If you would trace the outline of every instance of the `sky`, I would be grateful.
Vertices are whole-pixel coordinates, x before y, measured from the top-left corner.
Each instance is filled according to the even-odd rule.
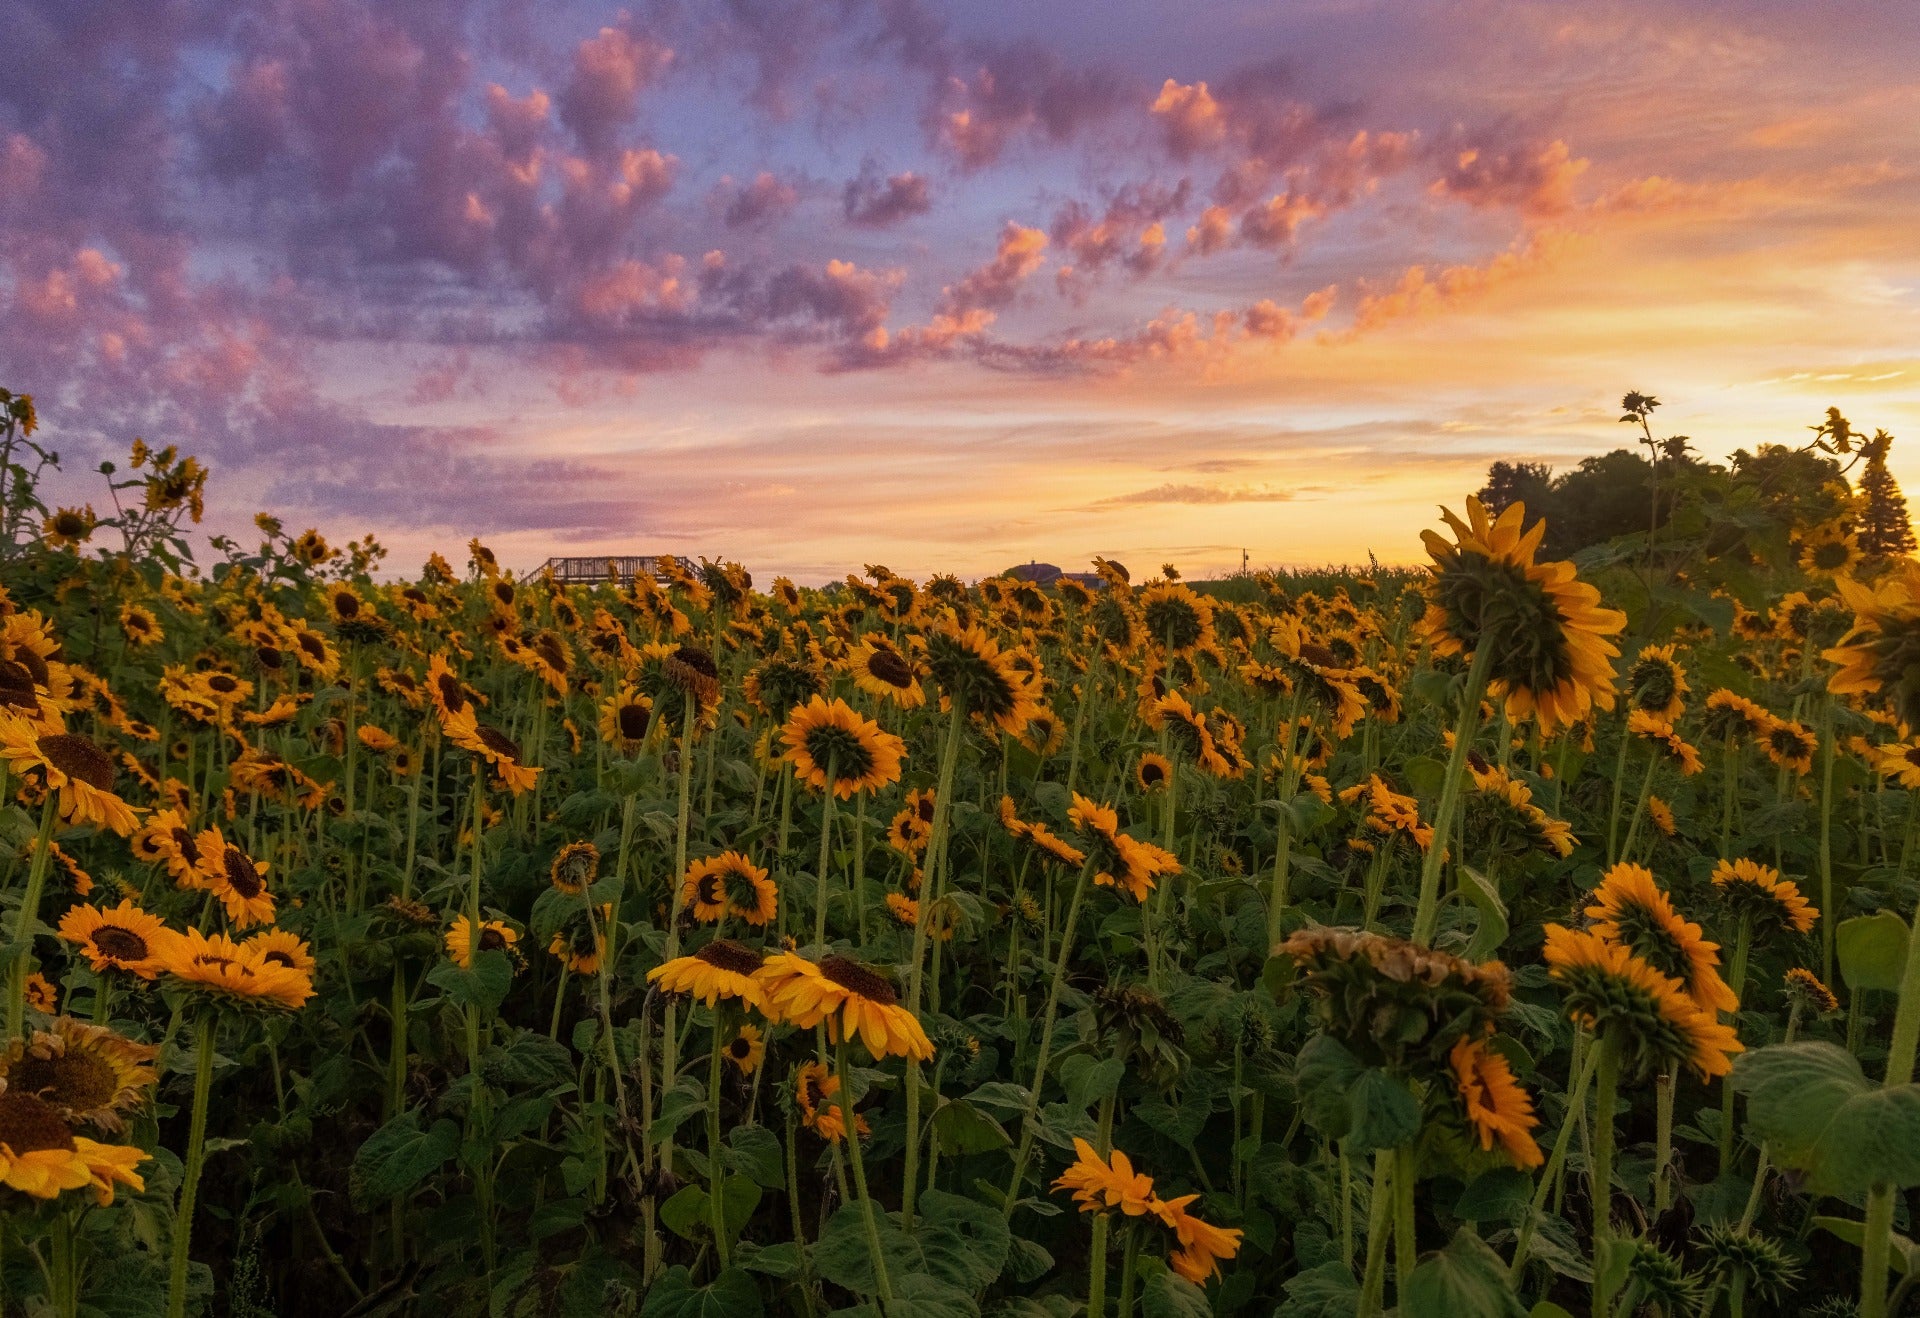
[[[198,454],[213,470],[206,527],[248,537],[257,509],[338,540],[375,532],[401,572],[476,535],[522,569],[557,554],[678,552],[816,584],[876,562],[906,575],[991,573],[1033,559],[1082,568],[1096,555],[1200,577],[1252,566],[1414,561],[1439,504],[1458,505],[1497,457],[1568,465],[1631,440],[1617,406],[1628,389],[1659,397],[1655,426],[1714,458],[1762,442],[1802,443],[1827,406],[1895,435],[1893,473],[1920,495],[1920,6],[1855,2],[1591,0],[1587,3],[1053,0],[672,0],[627,6],[523,0],[13,0],[0,102],[0,385],[32,394],[68,469],[56,492],[106,505],[92,468],[139,436]]]

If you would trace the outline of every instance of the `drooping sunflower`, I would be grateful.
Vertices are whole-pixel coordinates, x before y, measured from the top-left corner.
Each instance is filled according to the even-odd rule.
[[[1151,642],[1171,655],[1187,655],[1193,653],[1213,633],[1214,603],[1185,585],[1174,581],[1156,581],[1139,592],[1138,602],[1144,629]]]
[[[845,1131],[841,1104],[837,1101],[842,1085],[841,1077],[829,1074],[825,1065],[817,1061],[810,1061],[800,1066],[794,1074],[794,1098],[803,1124],[829,1143],[836,1142],[844,1137]],[[869,1127],[864,1114],[854,1113],[859,1135],[863,1138],[869,1134]]]
[[[1667,977],[1677,980],[1704,1012],[1737,1011],[1738,999],[1719,974],[1719,945],[1705,940],[1700,926],[1682,918],[1648,869],[1625,861],[1610,868],[1592,894],[1593,903],[1585,908],[1592,932],[1609,941],[1619,943]]]
[[[923,673],[915,660],[880,633],[867,633],[846,658],[845,665],[859,690],[893,703],[903,709],[917,708],[924,704],[926,696],[922,683]]]
[[[1658,758],[1678,767],[1683,776],[1691,776],[1702,771],[1703,765],[1697,749],[1681,737],[1670,721],[1635,708],[1629,714],[1627,726],[1628,733],[1639,738],[1649,746]]]
[[[793,766],[798,779],[814,790],[831,789],[839,799],[849,799],[858,791],[876,790],[897,781],[906,751],[904,743],[837,697],[830,702],[817,695],[806,704],[793,710],[781,733],[781,741],[787,748],[785,757]]]
[[[517,797],[532,788],[543,768],[522,762],[523,752],[518,744],[499,730],[479,722],[469,706],[446,721],[445,730],[448,739],[456,746],[471,753],[481,762],[490,766],[496,783]]]
[[[763,962],[758,952],[732,939],[714,939],[690,955],[678,957],[650,970],[647,975],[648,982],[658,982],[664,992],[687,994],[712,1008],[722,998],[737,1000],[771,1016],[763,987],[758,978]]]
[[[48,1031],[31,1031],[29,1037],[15,1040],[0,1056],[0,1090],[30,1094],[48,1104],[70,1125],[91,1125],[113,1134],[125,1129],[125,1114],[138,1108],[157,1077],[151,1064],[158,1052],[157,1046],[129,1041],[108,1028],[59,1016]]]
[[[778,890],[767,871],[739,852],[727,851],[719,855],[692,862],[682,880],[682,905],[701,923],[714,923],[730,915],[758,927],[763,927],[772,921],[778,910]]]
[[[1155,1200],[1153,1211],[1174,1233],[1180,1247],[1168,1255],[1167,1263],[1172,1270],[1196,1286],[1203,1285],[1210,1279],[1219,1275],[1219,1262],[1236,1257],[1243,1235],[1242,1229],[1213,1226],[1187,1211],[1187,1206],[1200,1198],[1199,1194],[1190,1194],[1171,1200]]]
[[[1811,971],[1802,967],[1794,967],[1785,972],[1784,981],[1790,1000],[1796,1001],[1817,1015],[1831,1015],[1839,1010],[1839,1002],[1832,990]]]
[[[1774,715],[1755,702],[1726,688],[1719,688],[1709,695],[1706,704],[1705,734],[1711,741],[1724,742],[1761,737],[1774,721]]]
[[[58,927],[59,937],[80,947],[95,974],[115,971],[151,981],[166,967],[166,952],[178,935],[168,929],[160,918],[139,908],[130,898],[108,911],[88,904],[71,907],[62,917]]]
[[[202,993],[228,1006],[298,1009],[314,994],[310,975],[269,958],[262,950],[238,944],[223,934],[208,935],[193,927],[169,943],[163,955],[166,971],[182,987]]]
[[[1086,861],[1086,853],[1074,847],[1053,833],[1044,823],[1023,821],[1018,818],[1012,796],[1003,796],[1000,805],[1000,816],[1002,824],[1009,834],[1033,847],[1043,861],[1070,867],[1077,867]]]
[[[1764,734],[1763,742],[1770,760],[1780,767],[1791,769],[1798,775],[1805,775],[1811,771],[1819,740],[1813,731],[1795,720],[1775,717]]]
[[[1632,709],[1644,712],[1669,723],[1679,718],[1684,708],[1684,698],[1690,689],[1684,668],[1675,659],[1675,647],[1671,644],[1646,646],[1639,653],[1626,678],[1626,693]]]
[[[1140,791],[1147,793],[1163,790],[1169,783],[1173,771],[1170,762],[1156,752],[1150,751],[1142,754],[1136,764],[1134,778]]]
[[[813,663],[776,654],[757,666],[749,673],[743,685],[743,694],[749,704],[762,713],[783,720],[794,707],[821,693],[826,687],[825,676]]]
[[[1801,935],[1810,932],[1821,914],[1800,892],[1796,884],[1781,877],[1778,870],[1747,858],[1720,859],[1711,874],[1711,882],[1738,915],[1752,921],[1756,931],[1792,931]]]
[[[597,878],[600,859],[599,849],[592,842],[576,841],[565,844],[555,855],[550,866],[550,884],[556,890],[575,895],[584,893]]]
[[[1524,1171],[1540,1166],[1545,1159],[1530,1132],[1539,1124],[1530,1096],[1514,1077],[1506,1058],[1483,1040],[1463,1035],[1452,1047],[1449,1058],[1458,1097],[1483,1151],[1492,1149],[1496,1139],[1516,1167]]]
[[[742,1076],[751,1076],[765,1060],[766,1047],[761,1030],[751,1023],[742,1023],[736,1036],[727,1042],[723,1049],[726,1059],[737,1068]]]
[[[1091,1144],[1082,1138],[1074,1137],[1076,1160],[1052,1184],[1053,1189],[1072,1191],[1074,1200],[1083,1213],[1117,1209],[1126,1216],[1141,1217],[1152,1211],[1155,1199],[1153,1178],[1135,1171],[1129,1156],[1116,1148],[1109,1158],[1103,1158]]]
[[[1431,530],[1422,534],[1432,560],[1429,606],[1417,629],[1440,656],[1471,656],[1488,647],[1489,693],[1505,699],[1507,717],[1515,723],[1537,715],[1543,735],[1586,714],[1592,707],[1614,708],[1612,663],[1618,648],[1605,638],[1625,629],[1625,614],[1601,606],[1598,590],[1578,580],[1572,563],[1535,563],[1534,558],[1546,528],[1542,520],[1523,530],[1525,506],[1516,502],[1491,519],[1476,496],[1468,499],[1466,524],[1444,509],[1441,514],[1455,534],[1453,543]]]
[[[830,1042],[858,1039],[876,1061],[897,1055],[923,1061],[930,1060],[935,1050],[915,1016],[901,1004],[891,984],[877,972],[848,958],[832,955],[817,963],[795,953],[783,952],[768,958],[756,977],[765,996],[767,1016],[805,1029],[825,1022]]]
[[[24,1090],[0,1090],[0,1185],[39,1199],[54,1199],[63,1191],[91,1187],[100,1206],[113,1202],[115,1185],[126,1184],[137,1192],[144,1189],[143,1179],[132,1169],[151,1156],[136,1147],[105,1144],[75,1134],[53,1105]]]
[[[925,637],[928,667],[942,695],[943,708],[958,700],[969,715],[1009,735],[1018,735],[1038,710],[1038,694],[1027,677],[984,629],[977,626],[962,627],[949,623],[932,630]]]
[[[510,952],[518,940],[518,933],[502,920],[490,920],[480,923],[477,937],[467,914],[457,915],[443,939],[448,957],[463,970],[470,970],[475,953],[481,951],[495,951]]]
[[[582,975],[598,974],[607,946],[606,922],[611,918],[612,903],[603,903],[598,908],[572,912],[552,937],[547,949],[550,954],[560,959],[570,973]]]
[[[239,847],[227,842],[217,827],[205,830],[196,837],[195,844],[200,857],[204,886],[218,898],[235,929],[244,930],[259,924],[272,924],[275,912],[275,900],[266,883],[267,862],[255,860]]]
[[[138,828],[135,810],[113,792],[117,769],[112,757],[87,737],[71,733],[43,731],[27,720],[8,711],[0,711],[0,757],[7,761],[11,774],[29,778],[57,796],[59,817],[71,825],[94,823],[125,838]]]
[[[920,916],[920,907],[918,901],[901,893],[889,892],[884,899],[889,911],[898,923],[908,928],[913,928],[918,924]]]
[[[1732,1029],[1700,1006],[1679,981],[1665,975],[1624,946],[1597,933],[1546,925],[1544,955],[1551,976],[1567,989],[1563,1004],[1570,1017],[1594,1030],[1611,1033],[1620,1041],[1628,1075],[1642,1076],[1679,1063],[1691,1064],[1705,1079],[1730,1073],[1732,1055],[1745,1050]]]
[[[1822,651],[1822,657],[1840,668],[1828,680],[1829,691],[1845,695],[1882,695],[1896,715],[1910,726],[1920,727],[1920,560],[1903,559],[1873,587],[1842,577],[1835,582],[1842,601],[1854,614],[1852,625],[1835,646]]]

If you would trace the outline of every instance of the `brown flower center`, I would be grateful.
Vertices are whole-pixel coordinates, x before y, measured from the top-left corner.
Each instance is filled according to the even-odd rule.
[[[729,939],[719,939],[707,944],[694,954],[696,958],[717,968],[741,975],[750,975],[760,968],[762,961],[760,955],[737,941]]]
[[[116,771],[112,759],[88,738],[76,734],[58,733],[43,735],[38,739],[39,750],[49,763],[66,775],[103,792],[112,791]]]
[[[494,583],[492,589],[494,596],[498,602],[504,606],[511,606],[514,601],[516,592],[514,587],[511,583],[501,580]]]
[[[520,763],[521,750],[516,742],[497,730],[486,725],[477,725],[476,734],[481,742],[495,755],[516,764]]]
[[[93,946],[103,957],[120,962],[138,962],[149,956],[150,950],[146,941],[139,933],[125,927],[114,925],[103,925],[95,930],[89,938]]]
[[[481,932],[479,940],[479,946],[481,950],[503,950],[506,945],[505,939],[500,931],[491,927],[484,927]]]
[[[295,968],[297,963],[290,953],[276,949],[264,953],[261,958],[267,962],[280,965],[289,968]],[[483,946],[485,945],[483,937]]]
[[[703,648],[691,646],[680,646],[671,658],[709,679],[717,681],[719,674],[717,665],[712,655]]]
[[[31,709],[37,708],[35,685],[31,672],[24,666],[11,660],[0,660],[0,707]]]
[[[876,650],[867,661],[867,669],[870,675],[898,689],[905,689],[914,685],[914,676],[911,668],[904,659],[890,650]]]
[[[300,632],[297,637],[297,642],[301,650],[311,658],[317,661],[325,661],[326,649],[324,639],[316,634],[307,632]]]
[[[708,873],[701,877],[696,886],[697,899],[700,904],[710,906],[721,904],[726,899],[726,885],[724,876],[717,873]]]
[[[55,1107],[80,1114],[111,1106],[119,1087],[114,1068],[99,1055],[70,1047],[65,1053],[42,1057],[28,1052],[8,1073],[9,1088],[44,1099]]]
[[[228,884],[245,899],[252,900],[265,891],[265,885],[250,858],[239,848],[228,845],[224,857],[224,868]]]
[[[640,740],[645,737],[650,719],[650,710],[645,706],[635,703],[628,703],[620,706],[617,711],[615,721],[621,736],[629,740]]]
[[[882,1006],[894,1006],[897,1002],[897,996],[891,984],[880,974],[854,961],[836,955],[825,958],[819,964],[820,971],[832,981],[858,995]]]
[[[71,1130],[53,1106],[23,1090],[10,1090],[0,1094],[0,1145],[4,1145],[16,1156],[44,1150],[74,1150],[75,1144]]]
[[[266,645],[257,647],[255,652],[256,660],[261,667],[270,671],[276,671],[284,665],[284,657],[282,651],[276,646]]]
[[[441,702],[449,713],[458,713],[466,707],[467,699],[459,681],[450,674],[442,674],[437,677],[436,682]]]
[[[356,596],[348,592],[341,592],[335,595],[333,602],[336,614],[343,619],[350,619],[356,617],[360,611],[360,603]]]
[[[752,1048],[751,1041],[743,1037],[737,1037],[729,1043],[727,1050],[730,1057],[737,1061],[744,1062],[751,1056]]]

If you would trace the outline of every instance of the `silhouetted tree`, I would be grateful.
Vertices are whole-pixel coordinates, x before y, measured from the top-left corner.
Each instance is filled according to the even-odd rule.
[[[1516,502],[1523,503],[1532,515],[1537,515],[1545,511],[1552,496],[1552,474],[1549,466],[1541,463],[1495,461],[1490,468],[1486,484],[1479,493],[1479,497],[1490,513],[1496,516]]]
[[[1862,445],[1868,459],[1860,481],[1860,490],[1865,499],[1865,507],[1857,526],[1857,543],[1862,552],[1871,556],[1889,557],[1913,552],[1917,544],[1904,498],[1885,461],[1893,438],[1886,430],[1879,430]]]

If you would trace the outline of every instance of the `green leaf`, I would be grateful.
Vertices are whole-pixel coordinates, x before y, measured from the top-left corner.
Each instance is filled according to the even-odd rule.
[[[1493,1169],[1480,1175],[1467,1185],[1453,1209],[1455,1215],[1467,1221],[1482,1222],[1506,1222],[1512,1220],[1530,1201],[1533,1188],[1532,1178],[1526,1173],[1510,1167]]]
[[[1061,1063],[1060,1076],[1070,1104],[1084,1109],[1092,1107],[1111,1094],[1116,1093],[1125,1072],[1125,1062],[1114,1056],[1099,1061],[1086,1054],[1074,1054]]]
[[[456,1123],[443,1117],[426,1130],[420,1129],[418,1112],[409,1110],[386,1123],[359,1147],[349,1173],[349,1191],[355,1205],[365,1211],[408,1192],[452,1158],[460,1147],[460,1130]]]
[[[1380,1148],[1398,1147],[1417,1136],[1420,1126],[1420,1106],[1405,1083],[1381,1069],[1372,1068],[1362,1072],[1348,1093],[1349,1132],[1347,1136],[1350,1154],[1364,1154]]]
[[[1897,1233],[1890,1233],[1891,1248],[1889,1252],[1891,1265],[1903,1275],[1913,1275],[1920,1270],[1920,1247],[1911,1239]],[[1823,1230],[1858,1248],[1864,1248],[1865,1223],[1850,1219],[1826,1216],[1814,1216],[1810,1224]]]
[[[763,1188],[778,1189],[785,1184],[783,1153],[779,1138],[766,1126],[736,1126],[727,1137],[732,1166]]]
[[[1732,1077],[1735,1088],[1748,1096],[1748,1122],[1757,1135],[1769,1143],[1779,1164],[1807,1171],[1810,1193],[1846,1196],[1861,1193],[1875,1184],[1891,1184],[1903,1189],[1920,1183],[1920,1086],[1878,1087],[1864,1075],[1857,1059],[1834,1044],[1816,1041],[1766,1047],[1739,1057]]]
[[[997,1280],[1006,1263],[1010,1249],[1011,1237],[1005,1214],[973,1199],[930,1189],[919,1198],[918,1233],[929,1273],[975,1294],[983,1291]]]
[[[1283,1286],[1288,1299],[1275,1310],[1274,1318],[1348,1318],[1357,1311],[1359,1287],[1349,1268],[1342,1262],[1328,1261],[1288,1279]]]
[[[1169,1270],[1162,1270],[1153,1275],[1141,1292],[1142,1310],[1146,1318],[1211,1318],[1212,1308],[1204,1290]]]
[[[659,1212],[661,1223],[676,1234],[691,1241],[710,1239],[712,1232],[710,1198],[706,1189],[698,1185],[687,1185],[661,1204]],[[721,1188],[723,1221],[729,1240],[737,1237],[757,1207],[763,1192],[749,1177],[735,1175],[724,1178]]]
[[[1490,1318],[1525,1318],[1526,1309],[1508,1283],[1506,1267],[1497,1254],[1468,1227],[1462,1227],[1445,1248],[1423,1258],[1410,1276],[1398,1309],[1404,1318],[1453,1318],[1468,1314]]]
[[[742,1244],[739,1255],[740,1267],[780,1279],[790,1279],[802,1275],[802,1254],[797,1243],[789,1241],[770,1246],[754,1248],[749,1244]]]
[[[980,1311],[972,1296],[954,1286],[922,1273],[910,1273],[891,1280],[895,1303],[889,1312],[895,1315],[905,1314],[917,1318],[979,1318]],[[882,1318],[878,1304],[871,1303],[836,1311],[830,1318]]]
[[[1340,1042],[1325,1034],[1318,1034],[1301,1049],[1296,1059],[1295,1080],[1308,1122],[1329,1139],[1345,1138],[1352,1125],[1347,1096],[1364,1070],[1360,1061]]]
[[[982,1153],[1010,1146],[1013,1141],[997,1120],[964,1100],[955,1100],[941,1104],[932,1118],[931,1125],[942,1152],[950,1155]]]
[[[1477,908],[1480,917],[1478,926],[1464,953],[1466,958],[1477,962],[1486,960],[1501,948],[1509,931],[1508,911],[1493,884],[1478,871],[1462,864],[1457,870],[1463,880],[1458,891]]]
[[[1873,915],[1856,917],[1839,922],[1834,932],[1837,956],[1842,977],[1851,991],[1874,990],[1898,991],[1907,954],[1908,930],[1900,916],[1889,910]]]
[[[719,1273],[709,1285],[693,1286],[689,1270],[682,1264],[668,1269],[648,1292],[641,1309],[641,1318],[757,1318],[764,1312],[758,1286],[750,1274],[739,1268],[730,1268]]]
[[[488,1050],[481,1058],[481,1072],[489,1085],[504,1089],[520,1086],[548,1089],[573,1083],[575,1076],[573,1053],[564,1045],[534,1031],[518,1031],[513,1038]]]
[[[474,956],[471,969],[463,969],[451,960],[439,963],[427,976],[428,982],[441,989],[444,994],[459,1005],[475,1007],[484,1018],[495,1014],[511,986],[513,975],[512,963],[504,951],[486,950]]]
[[[1537,1303],[1529,1312],[1529,1318],[1575,1318],[1570,1312],[1561,1306],[1544,1300]]]
[[[683,1075],[672,1089],[667,1090],[662,1096],[652,1121],[648,1127],[647,1136],[650,1143],[660,1143],[670,1136],[689,1118],[704,1111],[706,1103],[706,1093],[697,1081]]]

